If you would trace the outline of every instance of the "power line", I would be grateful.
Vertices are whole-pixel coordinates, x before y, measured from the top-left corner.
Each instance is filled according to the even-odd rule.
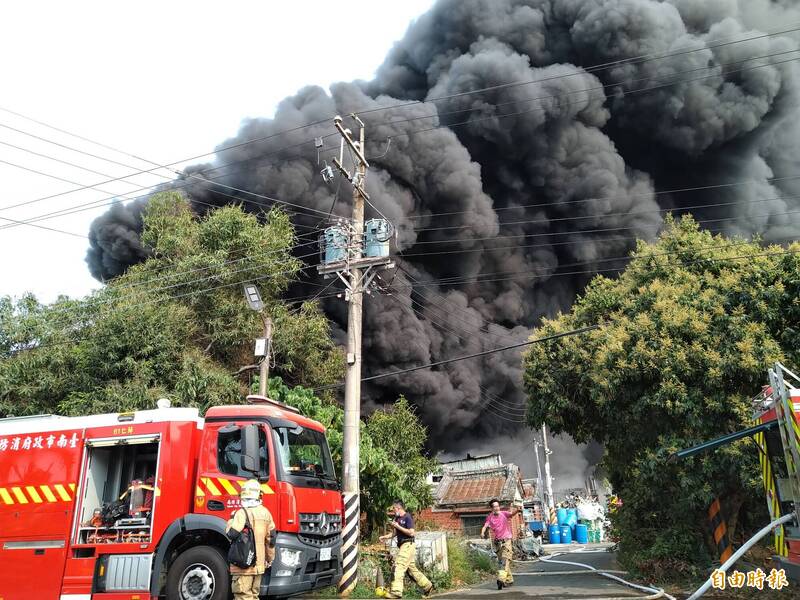
[[[125,176],[125,178],[134,176],[137,174],[149,173],[160,168],[168,168],[182,163],[212,155],[213,154],[220,154],[221,152],[266,139],[267,139],[286,133],[298,130],[311,125],[311,124],[299,126],[285,132],[281,132],[239,143],[226,147],[217,148],[214,152],[209,153],[163,165],[158,165],[152,169],[141,171]],[[43,125],[58,131],[63,132],[76,137],[107,148],[111,149],[116,152],[123,152],[113,148],[99,143],[66,131],[46,124],[16,112],[6,109],[0,109],[10,113]],[[462,92],[453,96],[459,96],[468,95],[474,93],[481,93],[490,89],[496,89],[500,87],[507,87],[510,85],[519,85],[544,81],[549,80],[547,77],[546,79],[523,82],[516,82],[509,84],[505,84],[498,86],[494,86],[491,88],[485,88],[481,90],[475,90],[466,92]],[[411,135],[444,127],[452,127],[465,124],[467,122],[463,123],[450,124],[418,131],[404,133],[393,136],[389,136],[384,140],[389,140],[393,137],[408,135]],[[789,32],[795,30],[784,30],[777,33],[770,33],[750,38],[743,39],[729,43],[739,43],[749,41],[753,39],[758,39],[761,37],[767,37]],[[761,57],[757,57],[745,59],[727,64],[738,64],[752,60],[786,53],[788,52],[778,52],[780,53],[775,53]],[[369,112],[374,112],[378,110],[388,110],[402,105],[397,105],[393,106],[381,107],[365,111],[361,111],[362,113]],[[494,115],[489,118],[501,118],[509,116],[514,116],[517,114],[522,114],[529,111],[524,111],[521,113],[516,113],[508,115]],[[679,54],[689,52],[700,51],[708,48],[706,47],[702,48],[690,49],[678,52]],[[647,91],[647,87],[644,89],[628,91],[623,93],[627,94],[637,93],[643,91]],[[135,158],[152,164],[157,164],[142,158],[125,153],[126,154]],[[760,68],[766,66],[772,66],[776,64],[782,64],[779,62],[777,63],[770,63],[766,65],[761,65],[751,68]],[[576,75],[574,74],[563,74],[552,78],[561,78]],[[309,140],[293,145],[294,147],[308,143],[312,140]],[[685,81],[677,81],[665,85],[671,85],[675,83],[688,82],[684,80]],[[333,134],[329,134],[322,137],[330,137],[336,135],[334,132]],[[71,193],[79,190],[75,189],[63,193]],[[707,68],[716,68],[719,66],[727,66],[725,65],[716,65],[718,66],[706,67]],[[582,92],[591,91],[591,89],[587,90],[579,90],[575,92]],[[620,62],[625,62],[624,61],[615,61],[615,63],[606,63],[609,64],[616,64]],[[34,202],[42,200],[47,198],[40,199],[34,200],[28,202]],[[522,102],[527,100],[521,100],[512,102],[515,103]],[[417,102],[411,102],[406,105],[417,104]],[[388,123],[397,123],[403,121],[392,121]],[[618,86],[625,82],[613,84],[613,85]],[[475,122],[479,120],[473,119],[468,122]],[[673,76],[682,72],[677,72],[670,75]],[[318,124],[325,121],[319,121],[312,124]],[[666,54],[659,58],[663,58],[670,55]],[[260,157],[253,157],[257,159],[265,157],[263,155]],[[699,69],[693,69],[686,72],[691,72]],[[85,189],[94,186],[84,186]],[[436,98],[428,100],[431,101],[436,101]],[[277,151],[281,151],[287,148],[282,148]],[[18,205],[14,205],[6,208],[11,208]],[[555,98],[561,95],[557,95],[551,97]],[[201,178],[197,178],[205,181],[209,181]],[[95,185],[99,185],[105,182],[101,182]],[[588,68],[583,70],[586,71],[592,68]],[[607,65],[600,65],[601,67],[605,67]],[[739,69],[742,70],[751,70],[749,69]],[[442,116],[440,115],[430,115],[433,116]],[[664,86],[655,86],[659,88]],[[415,119],[406,119],[410,121]],[[534,100],[532,99],[528,99],[527,101]],[[223,167],[218,167],[213,170],[217,169]],[[724,46],[728,44],[720,44]],[[797,59],[789,59],[793,61]],[[700,77],[702,79],[708,77]],[[158,176],[164,177],[162,174]],[[643,78],[646,79],[653,79],[651,78]],[[787,60],[782,62],[788,62]],[[737,72],[736,70],[731,72]],[[649,89],[655,89],[654,87]]]
[[[442,128],[451,129],[457,127],[490,120],[519,116],[539,111],[546,111],[546,107],[541,106],[516,112],[498,115],[493,115],[451,123],[390,135],[383,139],[391,139],[410,136],[437,130]],[[606,99],[614,97],[623,97],[651,91],[678,84],[683,84],[719,76],[719,74],[715,73],[710,75],[706,75],[688,79],[678,80],[629,91],[622,91],[615,95],[610,94],[604,95]],[[726,75],[754,70],[770,66],[774,66],[800,60],[797,58],[786,59],[786,60],[727,71]],[[553,95],[554,99],[574,93],[592,91],[600,87]],[[619,83],[614,87],[620,87]]]
[[[530,80],[517,81],[425,99],[426,103],[483,93],[494,90],[546,82],[585,74],[608,69],[623,64],[640,64],[654,60],[661,60],[675,56],[704,51],[724,46],[752,41],[799,31],[794,23],[791,28],[776,30],[745,38],[724,37],[713,40],[700,47],[689,46],[662,53],[650,53],[584,67],[580,67],[580,71],[574,73],[562,74]],[[149,160],[36,119],[5,107],[0,107],[2,111],[45,127],[107,149],[153,165],[155,169],[173,167],[183,163],[205,158],[254,143],[295,132],[309,127],[329,122],[335,115],[301,125],[286,130],[217,148],[213,151],[161,165]],[[345,113],[355,112],[367,114],[418,105],[420,101],[410,101],[404,103],[355,111],[341,111]],[[153,169],[140,171],[131,175],[150,173]],[[325,137],[336,136],[335,132],[331,134]],[[302,143],[308,143],[314,140],[309,140]]]
[[[275,274],[263,275],[265,276],[252,277],[244,280],[212,287],[172,296],[169,295],[165,298],[159,298],[127,306],[118,306],[110,309],[111,312],[117,312],[130,311],[150,305],[160,303],[177,300],[182,298],[194,296],[229,287],[236,287],[248,283],[257,282],[271,277]],[[51,342],[43,343],[24,349],[27,350],[33,350],[72,343],[77,343],[89,338],[79,336],[56,342]],[[73,309],[69,307],[59,307],[58,309],[50,308],[46,310],[50,314],[55,314],[68,312]],[[69,334],[75,328],[66,328],[62,330],[51,334],[55,336]],[[312,264],[297,270],[299,272],[303,272],[314,267]],[[296,298],[284,300],[285,302],[292,301],[304,300],[303,296]],[[337,295],[332,294],[327,297]]]
[[[508,415],[521,416],[520,414],[514,412],[509,408],[504,408],[504,404],[500,402],[497,405],[493,404],[493,399],[499,401],[500,399],[495,397],[485,389],[484,386],[476,382],[483,393],[490,397],[488,403],[481,407],[491,414],[496,415],[492,410],[503,412]],[[468,342],[456,332],[431,319],[417,310],[401,302],[394,296],[388,296],[400,306],[406,309],[410,309],[412,313],[419,318],[427,319],[436,324],[446,331],[454,335],[463,342]],[[411,341],[425,353],[425,350],[416,340]]]
[[[624,64],[640,64],[654,60],[661,60],[675,56],[712,49],[737,43],[742,43],[798,31],[797,22],[791,28],[758,35],[722,43],[711,42],[709,45],[699,48],[686,47],[670,52],[658,54],[654,53],[646,54],[635,57],[618,60],[581,68],[581,72],[592,73]],[[489,86],[483,88],[450,94],[437,97],[427,98],[423,102],[436,102],[476,94],[480,94],[490,91],[546,82],[576,75],[577,74],[564,74],[531,80],[522,80]],[[369,114],[374,112],[419,105],[422,101],[410,101],[401,104],[385,107],[380,107],[355,111],[360,115]],[[718,42],[733,37],[719,38]]]
[[[483,332],[481,328],[474,323],[470,322],[465,319],[458,318],[455,314],[446,312],[445,310],[437,306],[432,302],[425,295],[411,287],[411,294],[415,292],[428,303],[427,309],[437,308],[445,318],[452,316],[453,317],[472,328],[474,327],[475,331],[469,333],[472,335],[491,335],[496,338],[512,339],[511,336],[487,332]],[[432,294],[440,298],[445,303],[452,307],[454,310],[466,315],[466,312],[462,308],[457,306],[435,290],[431,290]],[[418,283],[420,282],[400,263],[397,268],[404,273],[408,280]],[[427,308],[419,303],[416,303],[423,308]],[[408,298],[414,303],[413,297]]]
[[[445,243],[468,242],[483,241],[516,238],[529,238],[584,234],[591,233],[597,233],[615,231],[625,231],[638,229],[640,227],[632,226],[600,228],[577,230],[570,230],[550,232],[530,233],[499,235],[491,237],[481,238],[465,238],[449,240],[433,241],[426,243]],[[737,220],[745,216],[749,218],[761,217],[782,216],[800,213],[800,210],[775,213],[768,213],[753,215],[744,215],[711,219],[697,220],[698,224],[710,223]],[[437,255],[437,251],[423,254]],[[427,242],[416,242],[415,245],[425,243]],[[402,253],[401,256],[409,256]],[[487,251],[492,249],[487,247]],[[448,252],[441,252],[445,254]]]
[[[674,72],[664,76],[645,76],[624,81],[598,85],[593,87],[547,95],[498,102],[486,103],[479,107],[472,106],[465,108],[439,112],[402,119],[398,119],[384,122],[383,124],[390,125],[416,121],[429,118],[436,118],[469,112],[479,112],[486,107],[498,108],[510,105],[521,104],[541,100],[549,100],[596,91],[601,91],[610,88],[615,90],[625,85],[667,77],[673,78],[678,75],[683,75],[706,70],[713,70],[757,60],[800,52],[800,48],[775,52],[763,55],[740,59],[726,63],[721,63]],[[739,70],[731,70],[686,80],[667,81],[652,89],[656,89],[677,83],[690,82],[728,74],[738,72]],[[585,75],[585,71],[578,71],[553,77],[557,79]],[[652,88],[641,88],[622,92],[623,96],[651,89]],[[604,94],[605,99],[611,98],[614,94]]]
[[[12,223],[15,223],[23,225],[28,225],[40,229],[63,234],[89,240],[88,236],[61,229],[40,225],[33,223],[28,223],[5,217],[0,217],[0,220],[8,221]]]
[[[458,281],[466,278],[445,278],[406,286],[398,285],[393,286],[396,290],[434,285],[444,285],[448,286],[506,281],[518,279],[531,279],[550,278],[580,274],[596,274],[604,272],[621,271],[624,267],[609,269],[594,269],[583,271],[561,272],[541,275],[540,270],[527,271],[483,273],[475,276],[489,277],[496,275],[510,275],[511,277],[482,279],[473,281]],[[745,245],[751,242],[740,241],[721,245],[717,244],[677,251],[645,254],[633,257],[629,255],[558,265],[559,268],[579,266],[619,260],[634,260],[664,256],[669,256],[690,252]],[[280,272],[243,280],[232,284],[226,284],[173,296],[168,294],[166,299],[156,299],[121,308],[127,310],[156,302],[167,301],[195,295],[227,287],[265,279],[270,279],[280,275],[294,273],[295,270]],[[185,282],[173,284],[152,290],[143,290],[133,294],[154,294],[172,289],[199,284],[216,278],[218,276],[208,276]],[[735,257],[703,258],[700,262],[711,260],[725,260],[791,253],[795,251],[773,252]],[[263,267],[263,262],[228,273],[226,276]],[[129,300],[129,296],[100,301],[99,304],[110,304]],[[296,270],[297,273],[303,273],[315,265],[307,265]],[[310,253],[296,258],[305,258],[316,255],[316,253]],[[66,307],[56,312],[70,312]],[[795,241],[794,237],[787,241]]]
[[[632,195],[600,196],[575,200],[560,201],[504,207],[492,207],[493,212],[504,210],[515,210],[529,208],[539,208],[551,206],[559,206],[590,202],[596,202],[606,200],[624,200],[638,198],[648,198],[661,195],[684,193],[734,187],[757,183],[767,183],[772,184],[783,181],[787,181],[800,179],[800,175],[792,175],[759,180],[749,179],[726,183],[670,189]],[[413,215],[405,218],[410,219],[420,219],[434,217],[473,213],[473,210],[435,213],[431,213],[424,215]],[[759,202],[771,199],[746,201],[748,202]],[[683,210],[679,206],[671,210]],[[430,242],[416,242],[419,243],[439,243],[435,241]]]
[[[620,267],[601,269],[593,269],[565,272],[556,272],[551,274],[543,275],[533,271],[518,272],[510,276],[469,281],[465,276],[454,280],[440,279],[417,284],[418,286],[443,285],[451,286],[466,285],[473,285],[506,281],[514,281],[522,279],[548,279],[557,277],[583,275],[597,275],[603,273],[616,273],[624,270],[628,265]],[[681,266],[686,266],[700,262],[716,261],[721,262],[732,260],[748,260],[754,258],[766,256],[792,255],[800,253],[800,250],[786,250],[788,251],[772,252],[731,257],[710,257],[682,263]],[[634,260],[641,257],[628,256],[617,260]],[[412,286],[394,286],[399,289]],[[690,252],[691,248],[685,251]],[[537,273],[532,275],[527,273]]]
[[[195,285],[214,279],[218,279],[220,275],[212,275],[185,282],[180,282],[153,289],[144,289],[140,291],[134,291],[127,296],[115,298],[111,298],[97,302],[96,305],[112,304],[125,300],[129,300],[131,296],[135,297],[141,295],[151,295],[173,289]],[[283,275],[292,274],[310,269],[314,265],[308,265],[304,267],[271,273],[257,279],[271,279]],[[258,263],[253,265],[225,273],[225,277],[238,273],[248,272],[257,269],[263,268],[267,263]],[[305,255],[296,258],[297,260],[318,254],[316,252]],[[183,294],[178,296],[168,296],[168,299],[173,300],[184,296]],[[243,284],[251,280],[246,280],[239,283]],[[149,303],[143,303],[135,306],[142,306]],[[156,299],[155,302],[164,301],[161,299]],[[207,291],[218,288],[209,288]]]
[[[266,251],[261,253],[247,255],[237,259],[231,259],[217,264],[213,264],[202,267],[193,268],[188,270],[174,272],[166,275],[153,277],[153,278],[113,286],[114,290],[127,289],[144,285],[149,285],[156,281],[177,278],[192,273],[201,272],[225,266],[274,254],[290,253],[292,250],[318,243],[314,240],[302,244],[298,244],[290,247]],[[254,268],[266,266],[267,262],[264,262],[259,265],[252,267]],[[317,253],[312,253],[303,256],[307,257],[312,256]],[[159,269],[162,270],[170,267],[166,266]],[[299,259],[303,257],[291,257]],[[195,283],[196,280],[188,283]]]
[[[0,123],[0,126],[51,144],[85,155],[129,168],[137,168],[127,164],[99,156],[31,133]],[[253,192],[218,182],[213,180],[212,184],[231,190],[249,194],[284,205],[321,214],[326,214],[322,211]],[[164,168],[169,170],[174,174],[181,176],[182,175],[203,182],[208,182],[208,180],[191,173],[181,172],[171,168],[159,166],[159,168]],[[168,176],[157,173],[151,173],[165,179],[172,180]],[[0,208],[0,211],[20,206],[19,204]],[[81,185],[81,184],[67,180],[63,180],[76,185]],[[137,174],[132,174],[125,177],[125,179],[135,176]],[[125,182],[131,185],[137,185],[132,182]],[[100,175],[109,176],[101,173]]]
[[[499,227],[506,226],[528,224],[547,224],[584,219],[596,219],[614,217],[624,217],[682,211],[689,211],[697,209],[719,208],[729,206],[740,206],[744,204],[753,204],[772,201],[787,200],[794,200],[800,198],[800,194],[767,198],[752,199],[740,202],[727,202],[700,204],[695,205],[675,207],[613,213],[597,213],[585,215],[577,215],[565,217],[557,217],[529,220],[498,222]],[[451,230],[469,228],[469,224],[459,226],[451,226],[415,229],[416,232]]]
[[[492,115],[488,117],[467,120],[460,123],[441,125],[434,127],[388,136],[384,139],[389,141],[393,137],[414,135],[419,133],[423,133],[442,128],[450,128],[471,123],[477,122],[488,119],[498,119],[512,116],[516,116],[534,111],[535,110],[544,110],[544,107],[536,107],[532,109],[509,114],[499,115]],[[242,190],[216,182],[211,182],[211,180],[196,176],[197,175],[189,175],[191,177],[212,185],[218,185],[246,193],[252,194],[269,200],[279,201],[270,197],[257,194],[246,190]],[[673,81],[667,84],[663,84],[637,90],[633,90],[629,92],[623,92],[626,94],[641,93],[639,92],[649,91],[677,83],[685,83],[693,80],[692,79],[688,80]],[[763,65],[758,65],[753,67],[740,69],[727,72],[730,73],[751,70],[757,68],[762,68],[766,66],[773,66],[777,64],[781,64],[784,62],[790,62],[799,59],[795,58],[784,61],[780,61],[776,63],[770,63]],[[320,213],[324,212],[315,209],[305,208],[300,205],[288,204]],[[706,78],[717,76],[717,74],[713,74],[713,75],[696,78],[694,80],[701,79],[708,79]],[[7,225],[0,227],[0,229],[17,226],[14,224],[11,225]],[[309,142],[302,142],[298,144],[293,145],[295,146],[302,145]],[[90,203],[95,205],[103,200],[101,200]],[[149,186],[141,189],[149,189],[155,186]],[[740,63],[749,60],[756,60],[754,59],[747,59],[744,61],[737,61]],[[38,201],[42,199],[28,201],[27,203]],[[62,214],[72,214],[72,212],[62,212]],[[218,191],[214,192],[223,195],[227,195]],[[173,186],[176,187],[184,187],[189,184],[185,184],[182,186]],[[254,158],[262,158],[266,155],[259,156]],[[10,207],[5,208],[11,208],[20,205],[13,205]],[[239,199],[245,202],[249,201],[245,199]],[[112,201],[111,204],[118,202],[119,201]],[[94,206],[91,208],[97,208],[100,206]],[[552,97],[557,99],[557,95]],[[284,149],[278,149],[278,151],[282,151]],[[586,92],[591,90],[582,90]],[[41,220],[40,216],[37,220]],[[775,54],[781,54],[780,52]],[[60,214],[55,216],[61,216]],[[336,134],[329,134],[334,135]],[[324,136],[329,137],[331,136]]]
[[[498,352],[522,347],[533,344],[575,335],[579,335],[599,328],[599,324],[551,335],[503,347],[488,350],[459,357],[442,360],[427,364],[370,376],[361,379],[362,382],[371,381],[387,377],[394,376],[423,369],[430,368],[463,360],[484,356]],[[339,383],[313,389],[313,391],[343,387],[345,383]]]
[[[419,370],[443,365],[462,360],[474,358],[498,352],[522,347],[533,344],[569,336],[582,334],[594,330],[599,329],[599,324],[585,327],[555,334],[499,348],[484,351],[460,357],[438,361],[427,364],[375,375],[361,379],[362,382],[371,381],[379,379],[403,374]],[[745,258],[750,259],[757,256],[791,254],[795,254],[800,253],[800,250],[796,251],[784,251],[784,252],[749,255],[741,257],[730,257],[722,258],[702,259],[703,261],[714,260],[731,260],[735,258]],[[328,389],[332,389],[344,386],[344,382],[337,384],[333,384],[312,389],[314,392]]]

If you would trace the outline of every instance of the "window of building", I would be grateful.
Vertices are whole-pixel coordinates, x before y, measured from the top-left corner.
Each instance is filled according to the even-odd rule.
[[[462,528],[465,536],[470,537],[480,537],[481,530],[485,522],[487,514],[481,515],[461,516]]]

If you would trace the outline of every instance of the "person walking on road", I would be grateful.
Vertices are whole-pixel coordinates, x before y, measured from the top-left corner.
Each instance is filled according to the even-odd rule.
[[[256,550],[256,557],[255,564],[248,568],[241,568],[231,564],[230,571],[232,578],[232,583],[231,587],[235,600],[258,600],[262,577],[273,561],[275,552],[274,548],[276,528],[271,513],[261,503],[261,488],[258,481],[251,479],[243,484],[240,495],[242,507],[235,512],[227,524],[226,533],[231,540],[235,540],[247,525],[248,521],[253,534]]]
[[[515,504],[510,511],[502,511],[498,500],[494,499],[489,502],[491,510],[481,531],[481,537],[485,537],[488,529],[492,531],[494,549],[501,567],[497,575],[497,587],[501,590],[504,586],[513,584],[513,577],[511,569],[511,564],[513,556],[513,547],[512,542],[513,538],[511,518],[521,510]]]
[[[400,500],[393,501],[394,517],[390,524],[393,528],[393,531],[378,538],[384,542],[389,541],[393,536],[397,537],[398,552],[395,561],[394,573],[388,598],[402,598],[405,575],[406,571],[423,591],[423,597],[428,597],[433,589],[433,584],[418,568],[416,564],[416,554],[414,521],[411,515],[406,511],[404,503]]]

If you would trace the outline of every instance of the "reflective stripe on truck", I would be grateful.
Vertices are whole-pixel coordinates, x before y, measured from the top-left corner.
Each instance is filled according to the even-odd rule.
[[[22,485],[18,486],[0,487],[0,503],[7,505],[42,504],[43,503],[70,502],[74,500],[76,485],[75,483],[59,483],[55,484],[30,486]]]

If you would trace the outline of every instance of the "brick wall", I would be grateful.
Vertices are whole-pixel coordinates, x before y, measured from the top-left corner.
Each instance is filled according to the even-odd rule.
[[[434,524],[437,530],[456,533],[460,533],[462,529],[461,519],[455,513],[448,511],[433,511],[430,507],[420,512],[417,516],[417,521],[423,521]]]
[[[426,524],[432,524],[436,530],[444,531],[450,533],[463,533],[462,521],[460,515],[449,511],[435,511],[431,508],[427,508],[415,515],[415,519]],[[522,517],[522,513],[517,513],[512,519],[512,531],[517,538],[521,528],[524,527],[524,521]],[[469,517],[469,512],[464,514]]]

